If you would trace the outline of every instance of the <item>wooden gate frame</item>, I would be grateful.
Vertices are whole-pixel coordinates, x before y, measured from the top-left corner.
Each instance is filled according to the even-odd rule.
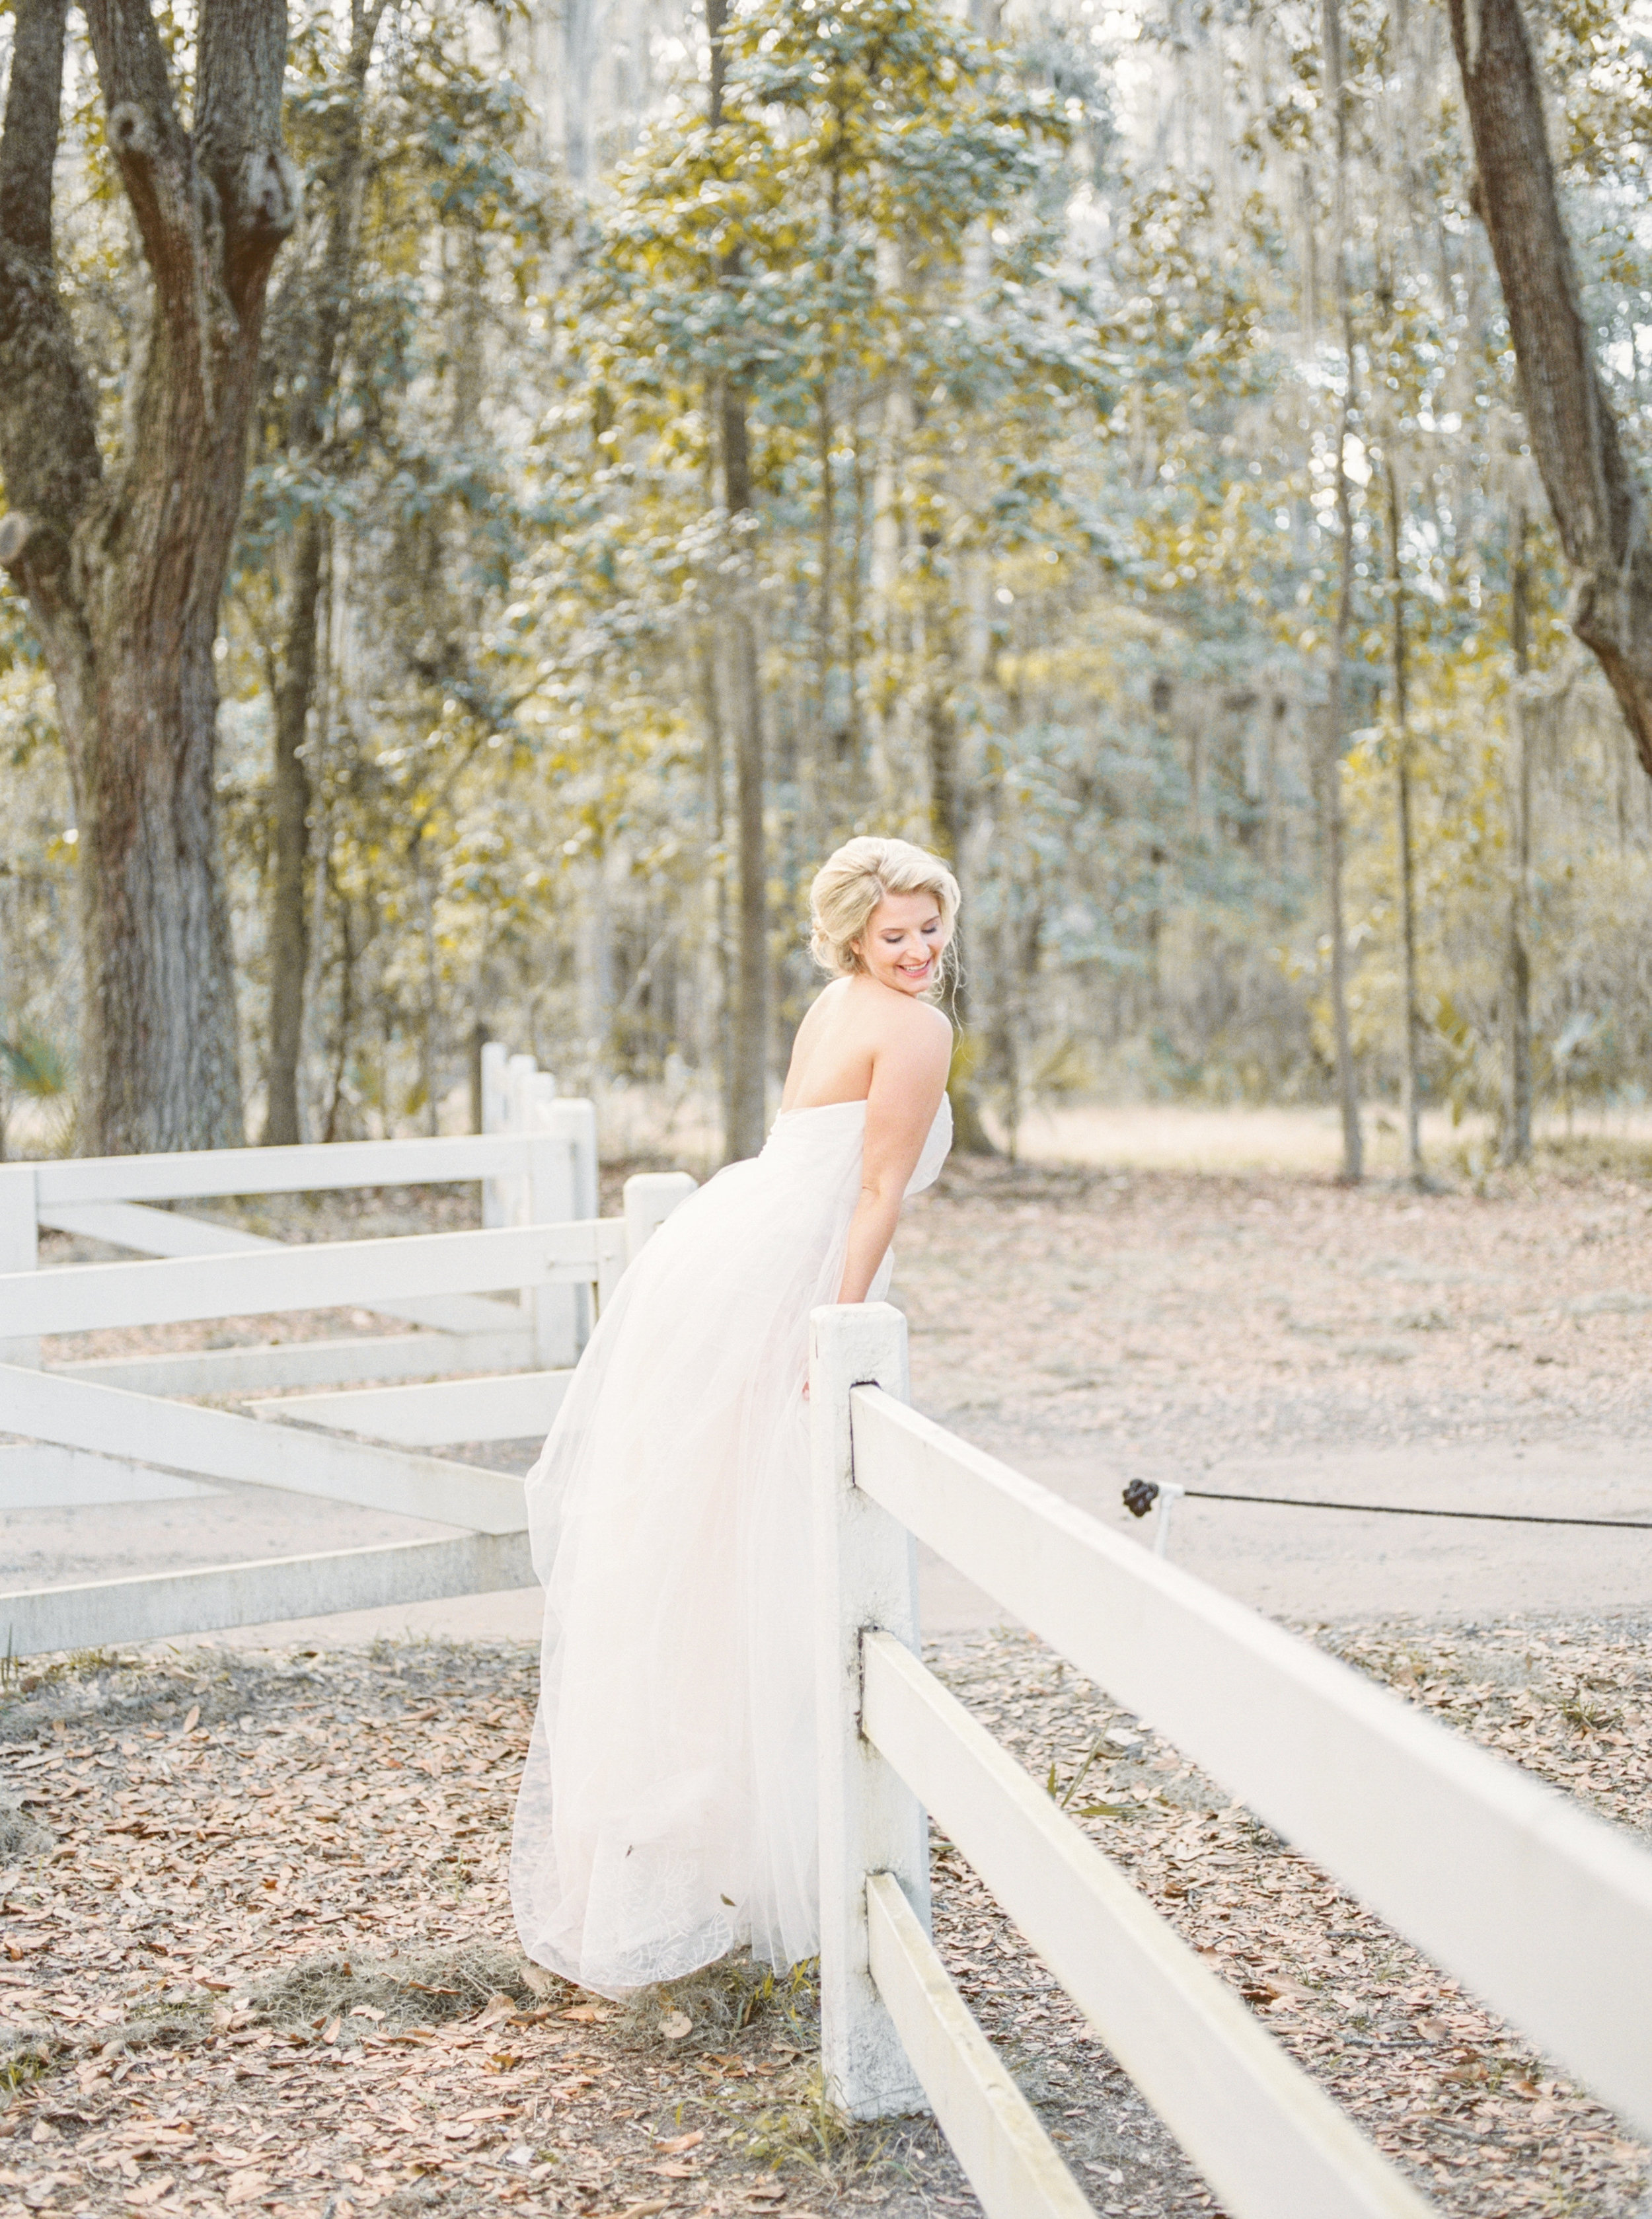
[[[499,1050],[488,1058],[500,1130],[481,1135],[0,1165],[0,1431],[117,1464],[270,1487],[449,1525],[452,1537],[0,1594],[0,1638],[11,1656],[84,1648],[534,1584],[521,1480],[419,1451],[457,1440],[514,1439],[549,1429],[590,1323],[635,1252],[696,1184],[686,1173],[643,1174],[626,1182],[622,1218],[596,1216],[594,1117],[588,1102],[556,1100],[545,1074]],[[451,1182],[484,1180],[484,1229],[367,1241],[289,1246],[152,1205],[175,1198]],[[401,1335],[40,1364],[41,1335],[336,1306],[357,1306],[416,1324]],[[152,1260],[35,1269],[41,1224],[146,1250]],[[190,1395],[238,1398],[271,1386],[332,1390],[250,1400],[248,1415],[178,1399]]]

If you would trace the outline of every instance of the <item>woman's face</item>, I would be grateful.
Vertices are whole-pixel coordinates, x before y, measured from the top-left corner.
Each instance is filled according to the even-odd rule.
[[[862,936],[852,944],[867,973],[880,983],[906,995],[919,996],[935,982],[947,936],[940,906],[932,893],[918,892],[886,894],[873,911]]]

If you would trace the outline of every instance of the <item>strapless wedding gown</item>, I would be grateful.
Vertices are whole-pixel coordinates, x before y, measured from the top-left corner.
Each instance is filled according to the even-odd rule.
[[[541,1694],[516,1812],[510,1881],[518,1932],[528,1957],[583,1986],[611,1996],[681,1976],[747,1942],[756,1958],[783,1968],[817,1952],[818,1912],[808,1405],[804,1397],[810,1310],[835,1298],[861,1177],[865,1103],[854,1101],[780,1114],[760,1156],[727,1167],[675,1210],[649,1242],[606,1307],[526,1488],[535,1563],[547,1594]],[[907,1192],[933,1183],[951,1145],[950,1110],[944,1099]],[[869,1299],[881,1297],[893,1260],[886,1258]]]

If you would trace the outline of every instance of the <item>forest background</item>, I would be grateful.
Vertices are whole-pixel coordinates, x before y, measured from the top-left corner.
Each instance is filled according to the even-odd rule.
[[[293,16],[283,127],[306,196],[273,278],[253,413],[251,469],[218,641],[220,811],[246,1126],[252,1137],[336,1139],[467,1123],[483,1037],[531,1050],[568,1091],[649,1088],[714,1156],[756,1146],[813,974],[803,923],[814,863],[854,831],[904,832],[953,857],[966,890],[957,1098],[1009,1143],[1031,1106],[1074,1097],[1331,1102],[1341,1001],[1348,1069],[1365,1102],[1489,1113],[1493,1147],[1519,1154],[1534,1102],[1643,1103],[1652,1066],[1652,791],[1598,666],[1565,628],[1566,580],[1527,442],[1502,295],[1480,221],[1445,11],[1413,3],[1116,9],[1072,0],[950,10],[930,0],[564,0],[560,11],[455,0],[303,1]],[[0,1136],[22,1153],[85,1146],[75,1044],[84,1019],[76,809],[53,692],[22,594],[0,571]],[[1631,454],[1652,427],[1652,38],[1635,10],[1581,0],[1529,7],[1587,319]],[[109,439],[117,443],[148,299],[77,17],[57,181],[59,272]],[[187,96],[194,23],[182,5],[161,18]]]

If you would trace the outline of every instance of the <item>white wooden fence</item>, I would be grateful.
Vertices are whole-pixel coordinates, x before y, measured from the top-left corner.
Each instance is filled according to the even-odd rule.
[[[251,1482],[444,1524],[458,1530],[447,1538],[0,1595],[0,1639],[14,1655],[85,1647],[532,1584],[521,1480],[421,1452],[450,1443],[519,1439],[549,1429],[594,1313],[643,1241],[695,1184],[686,1173],[646,1175],[627,1181],[623,1218],[597,1217],[594,1119],[588,1102],[556,1100],[550,1077],[491,1043],[484,1054],[484,1105],[494,1130],[479,1136],[46,1162],[0,1166],[0,1430],[39,1445],[47,1470],[99,1459],[123,1472],[158,1468],[199,1479]],[[152,1205],[159,1200],[478,1180],[485,1182],[482,1230],[293,1246]],[[344,1306],[413,1322],[415,1332],[40,1364],[40,1336]],[[143,1252],[148,1260],[36,1270],[39,1228],[58,1228]],[[245,1400],[246,1412],[203,1406],[187,1396]],[[270,1398],[270,1387],[330,1389]]]
[[[1643,2132],[1652,2131],[1652,1858],[1619,1831],[1261,1617],[1161,1559],[908,1408],[904,1320],[879,1304],[816,1311],[810,1364],[819,1586],[817,1625],[823,1732],[823,2041],[827,2078],[842,2104],[865,2117],[931,2104],[991,2219],[1085,2213],[1091,2208],[968,2012],[928,1940],[927,1814],[932,1814],[1089,2017],[1234,2219],[1415,2219],[1432,2210],[1107,1859],[917,1660],[914,1536],[922,1540],[1154,1729]]]

